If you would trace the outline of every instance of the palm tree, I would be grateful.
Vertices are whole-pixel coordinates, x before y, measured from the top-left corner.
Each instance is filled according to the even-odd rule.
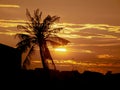
[[[34,10],[34,14],[32,17],[28,9],[26,9],[26,15],[28,18],[28,22],[26,22],[26,25],[19,25],[17,26],[18,30],[23,30],[27,33],[21,34],[20,33],[16,34],[17,38],[18,36],[20,40],[21,41],[16,44],[17,48],[17,49],[21,50],[22,53],[28,51],[28,53],[23,63],[23,68],[26,69],[28,68],[26,67],[30,65],[30,63],[31,55],[33,54],[35,50],[35,46],[38,45],[40,50],[40,54],[42,63],[44,69],[47,70],[49,69],[48,62],[48,60],[51,60],[52,64],[54,67],[55,70],[56,68],[56,67],[54,63],[53,58],[51,56],[50,52],[48,48],[48,43],[52,45],[53,46],[65,45],[69,43],[69,41],[58,36],[56,34],[64,28],[51,28],[51,24],[52,25],[58,20],[59,20],[60,17],[56,16],[49,16],[51,15],[46,16],[44,20],[41,20],[42,12],[39,11],[39,9]]]

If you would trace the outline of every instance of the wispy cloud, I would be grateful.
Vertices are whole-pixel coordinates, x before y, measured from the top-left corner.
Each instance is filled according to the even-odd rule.
[[[103,39],[101,40],[102,42],[106,40],[107,41],[114,41],[118,40],[119,42],[120,38],[120,26],[116,26],[105,24],[81,24],[65,23],[56,23],[58,24],[54,24],[53,27],[63,27],[63,30],[58,34],[59,36],[65,38],[63,37],[67,38],[72,39],[70,38],[75,39],[95,39],[99,40],[97,39]],[[27,21],[23,20],[7,20],[1,19],[0,22],[0,27],[2,28],[17,27],[17,25],[25,25],[25,22]],[[6,30],[6,33],[3,33],[6,34],[10,33],[10,30],[8,33]],[[2,31],[1,30],[1,34],[3,34]],[[13,33],[12,29],[11,32],[11,33]],[[10,34],[13,35],[15,34]],[[104,44],[103,42],[102,44]]]
[[[64,28],[64,32],[63,30],[59,35],[67,38],[83,38],[87,39],[98,38],[114,38],[119,39],[118,36],[118,35],[116,36],[115,34],[120,34],[120,26],[116,26],[105,24],[79,24],[65,23],[61,23],[57,24],[59,26],[57,27],[62,27]],[[99,32],[94,32],[97,31]]]
[[[98,55],[97,57],[103,59],[113,58],[112,57],[114,56],[107,54],[100,54],[102,55]]]
[[[4,8],[20,8],[20,6],[18,5],[14,5],[10,4],[12,5],[8,4],[0,4],[0,9],[1,7]]]
[[[111,46],[120,45],[120,43],[107,43],[109,44],[106,43],[104,44],[78,44],[78,46],[83,46],[81,47],[86,46],[88,47],[93,46],[93,47],[96,46],[98,47],[101,46],[99,47],[104,46]]]
[[[23,20],[7,20],[1,19],[0,22],[0,27],[6,28],[11,27],[15,27],[20,24],[23,25],[25,24],[25,21]]]
[[[28,33],[21,31],[16,31],[10,30],[6,30],[4,31],[0,31],[0,34],[13,36],[17,34],[28,34]]]
[[[74,60],[54,60],[55,64],[58,65],[72,65],[70,66],[75,65],[83,66],[90,67],[92,66],[93,67],[120,67],[120,64],[106,63],[92,62],[78,62]],[[32,61],[32,63],[41,63],[41,61],[39,61],[35,60],[37,61]],[[50,63],[50,62],[49,61],[49,63]]]
[[[56,25],[63,27],[67,30],[76,31],[78,30],[78,31],[86,29],[94,29],[107,30],[116,32],[120,33],[120,26],[116,26],[105,24],[79,24],[65,23],[60,23]],[[73,29],[74,29],[75,30],[73,30]]]
[[[109,32],[119,33],[120,35],[120,26],[114,26],[106,24],[79,24],[65,23],[56,23],[58,24],[54,24],[53,27],[63,27],[64,30],[60,33],[62,34],[66,33],[64,34],[68,34],[72,33],[73,36],[78,37],[76,34],[76,33],[81,31],[82,30],[92,29],[105,30]],[[11,27],[12,25],[10,24],[16,24],[12,26],[15,26],[17,24],[23,24],[27,21],[23,20],[5,20],[1,19],[0,22],[0,27]],[[92,38],[92,35],[93,34],[97,34],[96,33],[92,33],[92,34],[91,33],[89,32],[85,32],[84,34],[91,34],[91,36]],[[104,36],[102,35],[98,34],[100,35],[98,36]],[[83,36],[78,36],[81,37]]]
[[[23,20],[10,20],[0,19],[0,27],[3,29],[0,30],[0,34],[7,35],[11,35],[11,36],[16,34],[19,33],[23,33],[28,34],[26,32],[22,31],[12,30],[14,29],[10,30],[10,28],[17,28],[17,25],[25,25],[25,22],[27,21]]]
[[[93,51],[86,49],[70,49],[70,52],[76,52],[89,54],[94,53]]]

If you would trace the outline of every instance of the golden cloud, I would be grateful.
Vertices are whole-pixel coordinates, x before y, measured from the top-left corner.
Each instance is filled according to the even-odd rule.
[[[7,20],[1,19],[0,22],[0,27],[6,28],[11,27],[17,27],[17,25],[22,24],[20,25],[25,25],[25,20]]]
[[[7,30],[6,31],[2,32],[4,31],[0,31],[0,34],[13,36],[17,34],[29,34],[27,32],[19,31]]]
[[[3,4],[0,4],[0,7],[5,8],[20,8],[20,6],[18,5],[9,5],[5,4],[7,5]]]
[[[112,34],[109,33],[111,32],[116,34],[120,34],[120,26],[114,26],[106,24],[80,24],[66,23],[58,23],[54,26],[57,27],[58,26],[59,27],[63,27],[64,28],[62,32],[58,34],[61,36],[62,34],[63,37],[70,38],[83,38],[87,39],[98,38],[114,38],[118,39],[118,37]],[[100,34],[96,32],[96,33],[91,32],[93,31],[89,32],[91,31],[85,31],[85,32],[82,30],[87,30],[88,29],[92,29],[90,30],[94,29],[107,31],[105,32],[107,33],[103,32]],[[82,33],[79,32],[83,31],[82,32]]]
[[[57,65],[68,66],[72,65],[70,66],[75,65],[79,66],[92,67],[90,66],[95,67],[120,67],[120,64],[104,63],[90,62],[78,62],[74,60],[54,60],[54,63]],[[41,61],[39,61],[35,60],[37,61],[32,61],[32,63],[41,63]],[[51,62],[52,61],[48,62],[51,63]],[[107,55],[107,57],[108,57],[108,56]]]
[[[65,27],[66,30],[70,30],[69,29],[73,31],[78,30],[91,29],[91,28],[103,30],[107,30],[120,33],[120,26],[116,26],[105,24],[80,24],[66,23],[58,23],[57,26]],[[74,29],[76,30],[73,30]]]
[[[107,54],[103,54],[96,56],[99,58],[105,59],[112,58],[114,56]]]
[[[62,31],[62,33],[66,33],[79,32],[81,30],[89,29],[93,29],[106,30],[110,32],[110,31],[118,33],[120,33],[120,26],[114,26],[106,24],[80,24],[66,23],[54,23],[56,24],[52,24],[54,25],[50,27],[53,28],[58,27],[62,27],[64,31]],[[6,25],[7,23],[10,24],[10,23],[13,24],[17,24],[15,23],[20,24],[22,24],[26,22],[25,20],[2,20],[4,19],[0,20],[0,25],[2,22],[3,26],[5,22]],[[2,28],[2,25],[1,26]]]
[[[89,53],[87,54],[93,53],[93,51],[85,49],[71,49],[71,52],[75,52],[84,53]]]
[[[55,24],[52,26],[51,25],[52,29],[54,27],[62,27],[63,29],[58,35],[62,37],[68,38],[72,38],[74,39],[79,38],[88,39],[99,38],[103,38],[103,39],[105,38],[112,39],[110,38],[118,40],[120,39],[118,36],[119,35],[114,35],[117,34],[120,34],[120,26],[114,26],[106,24],[81,24],[65,23],[57,23]],[[5,28],[13,27],[17,27],[17,25],[25,25],[26,21],[24,20],[7,20],[1,19],[0,22],[0,27]],[[100,33],[102,34],[95,32],[97,33],[95,33],[91,31],[84,31],[88,29],[89,29],[93,30],[91,29],[103,30],[107,31],[106,33],[104,32]],[[112,33],[110,33],[108,32],[112,32]],[[115,34],[111,34],[114,33],[115,33]]]
[[[107,44],[79,44],[76,46],[101,46],[99,47],[104,46],[109,46],[120,45],[120,43],[115,44],[117,43],[109,43]]]

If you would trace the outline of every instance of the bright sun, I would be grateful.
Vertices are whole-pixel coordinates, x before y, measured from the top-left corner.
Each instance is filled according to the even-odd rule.
[[[60,47],[59,48],[55,48],[55,51],[66,52],[68,50],[66,48]]]

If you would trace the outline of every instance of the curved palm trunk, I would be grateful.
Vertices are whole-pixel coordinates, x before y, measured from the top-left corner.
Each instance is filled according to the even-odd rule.
[[[45,51],[44,55],[45,53],[45,58],[51,60],[52,62],[52,64],[54,68],[55,71],[56,69],[56,67],[52,57],[48,48],[46,43],[45,41],[44,49],[45,47]]]
[[[42,64],[44,69],[47,70],[49,69],[47,60],[46,60],[44,52],[45,52],[45,50],[44,45],[43,45],[39,43],[40,53]]]
[[[43,67],[44,71],[45,79],[49,80],[50,79],[50,75],[49,70],[47,59],[45,57],[45,53],[44,55],[45,49],[44,44],[43,43],[39,41],[40,54]]]
[[[34,46],[35,45],[31,46],[31,47],[27,55],[26,56],[26,57],[23,63],[23,69],[27,70],[29,65],[30,65],[30,56],[29,56]]]
[[[56,67],[54,63],[49,50],[45,41],[44,44],[39,44],[40,52],[41,59],[42,61],[43,67],[45,70],[49,69],[49,67],[47,59],[51,60],[55,71],[56,69]]]

